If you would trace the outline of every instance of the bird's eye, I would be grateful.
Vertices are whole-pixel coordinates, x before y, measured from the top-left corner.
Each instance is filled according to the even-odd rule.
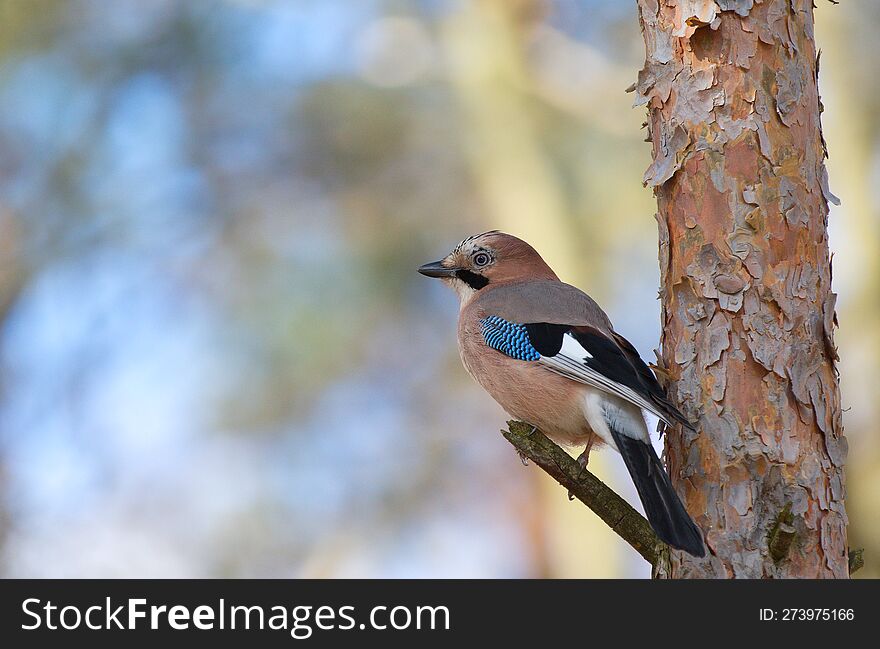
[[[473,256],[473,262],[475,266],[480,267],[486,266],[490,263],[491,259],[489,255],[485,252],[480,252]]]

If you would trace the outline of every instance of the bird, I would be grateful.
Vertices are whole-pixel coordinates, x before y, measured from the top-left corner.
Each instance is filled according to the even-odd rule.
[[[563,446],[584,449],[577,461],[586,468],[591,451],[606,445],[619,452],[634,483],[649,522],[659,538],[672,547],[698,557],[706,556],[702,533],[675,492],[667,472],[652,445],[643,410],[657,416],[663,426],[681,425],[693,431],[694,427],[670,400],[633,345],[615,331],[608,316],[588,294],[562,281],[531,245],[512,235],[494,230],[467,237],[442,259],[417,268],[423,276],[440,279],[457,293],[460,305],[457,332],[459,352],[466,371],[510,415],[532,426]]]

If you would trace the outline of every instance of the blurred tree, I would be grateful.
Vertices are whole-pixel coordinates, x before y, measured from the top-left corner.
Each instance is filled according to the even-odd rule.
[[[480,0],[463,6],[447,23],[443,33],[448,54],[450,79],[458,93],[467,136],[465,140],[470,167],[489,224],[524,237],[549,257],[563,278],[593,278],[601,275],[599,231],[614,229],[580,210],[576,197],[566,192],[558,169],[554,167],[547,135],[542,132],[539,117],[546,108],[534,96],[540,77],[529,57],[529,47],[549,8],[544,0]],[[617,575],[616,559],[621,547],[614,533],[590,511],[573,507],[555,480],[540,471],[529,471],[532,492],[519,506],[519,518],[529,543],[535,577],[557,577],[581,574],[607,578]],[[600,473],[608,470],[607,457],[597,457],[594,462]],[[568,159],[565,166],[575,168],[578,162]],[[589,539],[590,552],[584,552],[584,539]],[[590,200],[596,201],[596,192],[591,192]],[[553,122],[562,121],[554,113]]]
[[[812,1],[714,1],[638,2],[647,58],[637,84],[639,103],[647,103],[654,162],[644,176],[658,197],[663,335],[662,371],[668,374],[672,395],[701,431],[697,434],[674,432],[665,442],[670,468],[705,535],[711,554],[703,561],[678,553],[656,571],[662,577],[847,577],[848,571],[843,466],[848,447],[842,431],[833,329],[836,323],[827,232],[828,201],[837,201],[828,190],[817,81],[819,63],[814,42]]]
[[[835,188],[844,198],[842,206],[832,209],[829,226],[830,241],[835,254],[834,280],[841,294],[837,307],[842,323],[834,339],[843,351],[839,365],[844,411],[843,417],[851,452],[847,461],[847,511],[851,520],[847,530],[850,547],[865,547],[865,567],[856,574],[860,578],[880,577],[878,568],[880,525],[875,498],[880,492],[880,438],[875,434],[876,422],[880,414],[880,387],[871,377],[875,374],[880,352],[880,208],[877,191],[880,168],[877,146],[880,141],[880,124],[876,118],[880,96],[880,79],[872,73],[870,65],[880,56],[880,43],[873,35],[880,16],[880,3],[870,7],[850,3],[841,5],[825,5],[817,14],[817,31],[825,48],[822,59],[823,102],[828,109],[823,115],[823,131],[833,146],[833,153],[827,163]]]

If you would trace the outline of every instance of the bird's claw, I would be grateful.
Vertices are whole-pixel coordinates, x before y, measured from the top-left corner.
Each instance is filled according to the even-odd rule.
[[[587,445],[583,452],[578,456],[577,461],[580,466],[580,470],[577,477],[577,481],[580,482],[588,464],[590,452],[592,447],[592,439]],[[568,496],[570,501],[574,499],[574,496],[570,490]]]
[[[592,445],[590,443],[585,449],[582,453],[578,456],[577,461],[580,467],[580,471],[578,475],[578,482],[582,478],[587,466],[589,462],[589,457]]]

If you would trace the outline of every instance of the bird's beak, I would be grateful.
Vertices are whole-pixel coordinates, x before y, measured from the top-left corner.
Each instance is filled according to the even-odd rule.
[[[428,277],[436,278],[453,277],[458,269],[454,268],[448,268],[443,266],[441,261],[431,262],[433,263],[424,264],[418,268],[418,272]]]

